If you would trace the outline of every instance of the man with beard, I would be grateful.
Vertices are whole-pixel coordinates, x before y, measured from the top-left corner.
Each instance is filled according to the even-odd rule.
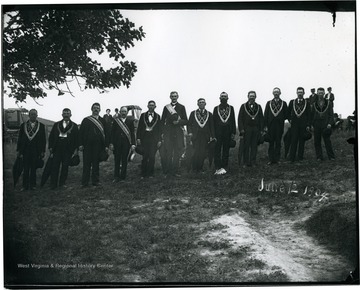
[[[167,175],[179,176],[178,172],[179,166],[179,161],[184,149],[184,131],[183,126],[187,124],[188,121],[185,107],[178,102],[178,93],[174,91],[170,93],[171,103],[164,107],[161,119],[163,131],[164,147],[164,151],[165,163],[164,161],[165,168],[164,173]]]
[[[310,106],[307,101],[303,98],[305,92],[303,87],[297,87],[297,98],[290,101],[288,108],[288,119],[291,125],[291,136],[290,155],[290,159],[291,163],[295,163],[296,154],[297,152],[298,160],[302,161],[304,157],[304,152],[305,140],[304,136],[306,131],[310,131],[310,125],[311,111]]]
[[[55,123],[50,133],[49,138],[49,143],[48,147],[53,159],[52,161],[51,176],[51,189],[55,189],[58,185],[61,187],[65,187],[66,180],[68,175],[68,169],[71,157],[76,154],[78,154],[78,125],[70,120],[71,116],[71,109],[65,108],[62,112],[63,119],[60,121]],[[60,179],[59,178],[59,174],[60,164],[61,168]]]
[[[248,101],[242,105],[239,112],[238,121],[238,125],[241,136],[244,136],[244,161],[245,165],[250,167],[256,164],[256,159],[258,143],[261,133],[263,129],[263,112],[261,106],[255,102],[256,96],[256,92],[251,90],[248,94]]]
[[[214,136],[214,129],[213,118],[212,114],[205,109],[206,103],[205,99],[201,98],[197,102],[199,109],[198,109],[190,113],[189,121],[187,126],[189,135],[194,148],[194,152],[192,158],[192,169],[196,172],[202,171],[204,161],[208,154],[208,146],[210,142],[213,142]]]
[[[99,186],[99,167],[100,157],[101,153],[105,151],[108,152],[109,137],[105,129],[106,125],[104,119],[99,116],[101,108],[99,103],[94,103],[91,108],[92,112],[92,115],[84,118],[81,124],[79,132],[79,150],[83,152],[83,166],[82,183],[82,187],[87,187],[89,183],[91,170],[92,172],[91,177],[93,186]]]
[[[155,101],[148,101],[148,112],[147,112],[141,114],[137,131],[137,145],[142,148],[143,152],[143,157],[141,167],[141,175],[144,179],[144,177],[151,177],[154,175],[154,171],[155,157],[157,149],[161,146],[161,124],[160,115],[155,112],[156,105]]]
[[[314,128],[314,143],[317,161],[322,161],[323,157],[321,139],[323,139],[329,160],[334,160],[335,156],[330,138],[332,130],[332,125],[334,124],[333,109],[332,105],[330,100],[324,98],[325,91],[324,88],[318,88],[317,90],[318,100],[314,104],[312,112],[312,124]]]
[[[23,184],[22,191],[30,189],[32,190],[36,189],[36,174],[37,164],[39,160],[44,158],[46,147],[46,141],[45,126],[37,120],[38,113],[34,108],[29,111],[29,120],[21,124],[19,134],[17,145],[17,155],[19,158],[23,158]]]
[[[110,149],[113,150],[115,159],[114,170],[114,183],[125,180],[127,172],[128,157],[130,150],[135,150],[135,140],[134,125],[134,121],[127,117],[128,111],[127,107],[124,106],[120,108],[120,113],[118,118],[114,118],[114,121],[112,127],[111,134]],[[121,174],[120,171],[120,162],[121,164]]]
[[[216,169],[215,175],[220,175],[226,173],[228,169],[229,154],[230,146],[230,142],[234,140],[236,132],[236,128],[234,108],[228,104],[228,95],[225,91],[220,94],[220,104],[214,108],[213,113],[214,125],[214,129],[216,141],[215,148],[214,161]]]
[[[268,164],[275,164],[279,162],[281,153],[281,143],[282,137],[284,130],[284,123],[287,118],[287,106],[286,102],[280,99],[281,92],[279,88],[274,88],[273,91],[274,98],[267,102],[265,109],[264,116],[264,131],[267,131],[269,136],[269,146],[268,150],[269,162]]]

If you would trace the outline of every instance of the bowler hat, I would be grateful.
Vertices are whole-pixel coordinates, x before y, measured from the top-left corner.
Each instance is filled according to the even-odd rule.
[[[306,130],[303,136],[303,139],[306,141],[310,140],[312,137],[312,136],[311,132]]]
[[[79,165],[80,161],[79,155],[77,154],[73,156],[72,157],[70,160],[69,166],[75,166]]]
[[[140,155],[144,155],[144,149],[142,145],[137,145],[135,149],[135,152],[139,154]]]
[[[229,144],[230,148],[235,148],[236,144],[236,141],[233,139],[231,139]]]
[[[330,128],[326,128],[322,131],[322,135],[326,137],[331,135],[332,133],[332,129]]]
[[[99,160],[100,162],[107,161],[109,157],[109,154],[104,150],[102,150],[99,155]]]

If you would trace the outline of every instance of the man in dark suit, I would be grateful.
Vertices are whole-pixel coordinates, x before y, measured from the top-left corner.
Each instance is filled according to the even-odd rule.
[[[328,93],[325,94],[325,99],[329,100],[330,101],[332,106],[333,106],[334,98],[334,94],[332,92],[332,88],[330,87],[327,88]]]
[[[314,128],[314,143],[317,161],[322,161],[323,157],[321,141],[323,139],[329,160],[334,160],[335,156],[330,138],[332,130],[332,125],[334,124],[333,109],[332,105],[330,100],[324,98],[325,91],[324,88],[317,88],[318,101],[314,104],[312,112],[312,125]]]
[[[19,158],[23,158],[23,184],[22,191],[30,189],[32,190],[36,189],[36,171],[39,160],[44,158],[46,147],[46,141],[45,126],[37,120],[38,112],[34,109],[29,110],[29,120],[21,124],[19,134],[17,145],[17,154]]]
[[[256,164],[256,159],[258,146],[258,142],[263,129],[263,125],[264,119],[263,112],[261,106],[255,102],[256,96],[256,92],[251,90],[248,94],[248,101],[242,105],[239,112],[238,121],[238,126],[241,136],[244,136],[244,161],[245,165],[250,167]]]
[[[310,131],[311,111],[310,105],[303,97],[305,92],[303,87],[297,87],[297,98],[290,101],[288,108],[288,119],[291,125],[291,135],[290,156],[290,160],[292,163],[295,162],[297,152],[298,161],[302,161],[304,157],[304,151],[305,141],[304,136],[306,131]]]
[[[236,132],[236,128],[235,115],[233,106],[228,104],[228,95],[225,91],[220,94],[220,104],[214,108],[213,112],[214,126],[215,137],[216,139],[214,161],[216,170],[215,175],[224,174],[227,172],[228,168],[229,155],[230,145],[231,140],[234,140]]]
[[[55,123],[50,133],[49,138],[49,142],[48,147],[53,159],[52,161],[51,176],[51,188],[54,189],[59,185],[59,186],[64,188],[68,174],[68,169],[71,157],[76,154],[78,154],[78,125],[71,120],[71,109],[65,108],[62,112],[63,119],[60,121]],[[60,164],[61,168],[60,179],[59,178]]]
[[[309,104],[311,105],[309,106],[313,106],[313,105],[317,100],[317,96],[315,90],[315,88],[312,88],[311,90],[311,94],[308,98],[308,100],[307,98]]]
[[[105,125],[108,134],[110,134],[111,129],[113,121],[113,117],[110,112],[112,111],[110,109],[106,109],[106,114],[104,114],[103,118],[105,122],[106,126]]]
[[[91,174],[92,184],[96,186],[100,185],[99,180],[99,165],[101,153],[105,151],[108,152],[109,137],[105,129],[106,125],[104,119],[99,116],[101,108],[99,103],[94,103],[91,108],[92,112],[92,115],[84,118],[80,126],[79,135],[79,150],[83,152],[83,166],[82,183],[82,187],[88,187],[90,178],[90,172]]]
[[[128,111],[127,107],[124,106],[120,108],[120,113],[118,118],[114,118],[114,121],[112,127],[110,141],[110,149],[113,150],[114,156],[114,183],[125,180],[127,172],[128,158],[130,151],[135,149],[135,142],[134,121],[127,117]],[[121,164],[121,174],[120,171],[120,162]]]
[[[160,115],[155,112],[156,105],[155,101],[148,101],[148,111],[141,114],[140,119],[138,124],[137,135],[137,145],[143,149],[143,157],[141,167],[141,175],[144,179],[144,177],[152,177],[154,174],[154,168],[156,151],[160,148],[161,144],[161,122]]]
[[[187,124],[188,120],[185,107],[182,104],[178,103],[178,93],[174,91],[170,93],[171,103],[165,106],[164,107],[161,119],[163,131],[164,149],[165,162],[164,163],[165,166],[164,171],[166,175],[170,175],[179,176],[178,172],[179,168],[179,161],[182,153],[183,153],[185,145],[184,138],[184,129],[183,127]]]
[[[269,162],[268,164],[275,164],[279,162],[281,153],[281,143],[282,137],[284,130],[284,123],[287,118],[287,106],[286,102],[280,99],[281,91],[279,88],[274,88],[273,91],[274,98],[267,102],[265,109],[264,116],[264,131],[267,131],[269,136],[269,146],[268,150]]]
[[[212,114],[205,109],[206,103],[205,99],[199,98],[197,103],[199,108],[190,114],[189,121],[187,126],[189,135],[191,137],[191,141],[194,148],[192,159],[192,168],[195,172],[199,172],[203,170],[203,164],[208,154],[209,143],[213,142],[214,136],[214,129],[213,118]]]

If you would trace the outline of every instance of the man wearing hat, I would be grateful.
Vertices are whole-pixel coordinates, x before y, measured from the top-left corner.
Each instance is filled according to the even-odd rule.
[[[256,91],[249,91],[248,96],[248,101],[241,105],[239,112],[238,119],[238,127],[240,132],[240,136],[244,136],[244,164],[249,167],[256,164],[256,159],[258,144],[259,139],[263,129],[264,122],[264,118],[262,109],[260,105],[255,102],[256,96]]]
[[[281,91],[278,87],[273,89],[273,94],[274,98],[267,102],[265,109],[264,116],[264,130],[268,132],[269,138],[269,149],[268,147],[269,164],[275,164],[279,162],[281,153],[281,145],[282,137],[284,130],[284,123],[287,118],[287,106],[286,102],[280,99]]]
[[[305,135],[310,133],[311,111],[310,104],[304,98],[304,88],[298,86],[297,91],[297,98],[290,101],[288,108],[288,119],[291,125],[291,135],[290,156],[290,160],[292,163],[295,162],[296,157],[296,153],[299,161],[303,160],[304,156],[305,139]]]
[[[208,154],[208,147],[211,142],[217,142],[214,139],[214,132],[213,115],[205,109],[206,103],[205,98],[200,98],[197,103],[198,105],[198,109],[191,112],[189,119],[188,126],[187,124],[188,131],[194,150],[192,158],[192,168],[194,172],[198,172],[202,171],[204,161]]]
[[[329,99],[324,98],[325,91],[324,88],[318,88],[317,91],[318,96],[318,100],[314,104],[312,112],[312,124],[314,128],[314,143],[317,161],[323,160],[323,156],[322,149],[321,139],[323,139],[329,160],[334,160],[335,156],[330,138],[332,130],[332,126],[334,123],[333,108]]]
[[[141,177],[152,177],[154,174],[154,168],[156,151],[160,148],[161,144],[161,122],[160,115],[155,112],[156,105],[155,101],[152,100],[148,102],[148,111],[141,114],[140,119],[138,124],[137,135],[137,150],[141,148],[143,157],[141,167]]]
[[[163,136],[164,144],[164,149],[163,153],[162,158],[165,157],[164,163],[164,167],[163,172],[167,175],[179,176],[178,172],[179,168],[179,164],[180,158],[184,150],[185,145],[184,138],[184,126],[187,125],[188,120],[185,107],[182,104],[178,103],[178,93],[174,91],[170,93],[171,103],[164,106],[161,119]]]
[[[101,158],[101,154],[108,151],[109,141],[109,137],[105,129],[106,124],[103,118],[99,116],[101,108],[99,103],[94,103],[91,107],[92,114],[82,120],[80,127],[79,134],[79,150],[83,152],[83,160],[82,187],[86,187],[89,185],[90,177],[91,172],[92,185],[96,186],[100,185],[99,180],[99,163]]]
[[[23,158],[23,184],[22,191],[30,189],[33,190],[36,188],[36,170],[38,167],[38,163],[44,158],[45,154],[46,146],[46,142],[45,125],[41,123],[37,120],[38,112],[34,109],[29,110],[29,120],[21,124],[17,144],[17,155],[19,158]]]
[[[227,172],[228,167],[230,144],[235,142],[234,137],[235,139],[236,130],[235,115],[233,106],[228,104],[228,95],[225,91],[220,94],[220,104],[214,108],[213,113],[214,125],[215,139],[216,137],[214,160],[216,170],[215,175],[224,174]]]
[[[63,108],[62,115],[63,119],[60,121],[55,123],[50,133],[49,138],[49,142],[48,146],[50,153],[50,158],[53,158],[52,162],[51,173],[51,189],[55,189],[58,185],[61,187],[65,187],[66,180],[68,175],[68,169],[71,157],[76,154],[78,154],[78,125],[71,120],[71,110],[67,108]],[[59,174],[60,164],[61,168],[60,179]]]
[[[317,100],[317,96],[315,90],[316,92],[315,88],[312,88],[311,90],[311,94],[308,98],[307,100],[311,107],[312,105],[313,107],[313,105]]]
[[[334,94],[332,92],[332,88],[330,87],[327,88],[328,93],[326,93],[325,98],[326,99],[330,101],[332,106],[333,106],[334,98]]]
[[[114,120],[111,131],[110,140],[110,149],[113,150],[114,156],[114,178],[113,182],[115,183],[126,179],[128,160],[129,153],[135,149],[135,136],[134,121],[127,117],[128,111],[127,107],[124,106],[120,108],[120,113],[118,118],[114,118]],[[121,174],[120,171],[120,162],[121,164]]]

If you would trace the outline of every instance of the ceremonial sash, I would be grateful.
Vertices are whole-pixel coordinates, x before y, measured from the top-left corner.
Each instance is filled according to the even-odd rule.
[[[322,117],[327,110],[330,102],[329,100],[324,99],[325,103],[327,103],[325,109],[322,111],[318,110],[318,107],[317,109],[318,102],[315,103],[314,107],[317,112],[318,112],[321,117]]]
[[[118,124],[121,129],[125,134],[127,137],[130,144],[132,144],[131,140],[130,131],[127,125],[118,118],[115,118],[116,123]]]
[[[201,123],[201,122],[198,118],[195,110],[194,115],[195,119],[198,124],[200,128],[204,128],[204,127],[206,124],[208,120],[209,116],[209,112],[207,110],[206,113],[206,117],[203,123]]]
[[[146,115],[144,115],[144,121],[146,129],[146,131],[150,132],[151,131],[152,131],[154,127],[157,123],[159,118],[158,118],[156,114],[154,112],[154,117],[152,118],[155,118],[155,121],[153,125],[151,126],[150,127],[146,121]]]
[[[281,102],[281,106],[279,110],[275,113],[271,105],[272,100],[271,102],[270,100],[270,104],[268,105],[270,105],[270,109],[272,113],[276,118],[281,111],[283,107],[283,102],[284,101],[280,100]]]
[[[296,106],[296,98],[293,102],[293,109],[297,117],[299,118],[305,111],[307,104],[306,100],[304,100],[305,104],[304,107],[300,113],[297,112],[296,108],[295,104]]]
[[[251,115],[249,111],[248,112],[247,107],[245,103],[244,106],[246,113],[253,119],[251,120],[255,120],[255,119],[259,112],[259,105],[257,105],[257,112],[253,115]]]
[[[71,133],[72,130],[74,125],[73,124],[72,122],[71,125],[70,129],[65,132],[62,132],[60,129],[60,123],[58,123],[58,130],[60,135],[58,136],[63,137],[67,137],[68,132],[69,133]]]
[[[28,126],[30,122],[28,120],[28,122],[24,124],[24,130],[26,135],[29,140],[29,141],[33,141],[31,140],[34,139],[37,134],[39,130],[40,126],[39,122],[36,121],[36,125],[31,130],[32,132],[34,128],[36,130],[34,131],[32,136],[30,136],[28,130],[27,126]]]
[[[166,107],[167,109],[171,115],[177,114],[176,110],[173,108],[171,104],[170,104],[166,105]],[[178,116],[178,121],[180,118],[180,116]]]
[[[227,114],[226,119],[223,118],[220,112],[220,106],[218,106],[217,109],[217,111],[221,121],[224,123],[228,123],[227,122],[230,117],[231,113],[230,106],[227,107],[228,112],[228,116]]]
[[[101,133],[105,141],[105,134],[103,126],[101,122],[97,119],[91,116],[90,116],[88,117],[87,117],[99,130]]]

